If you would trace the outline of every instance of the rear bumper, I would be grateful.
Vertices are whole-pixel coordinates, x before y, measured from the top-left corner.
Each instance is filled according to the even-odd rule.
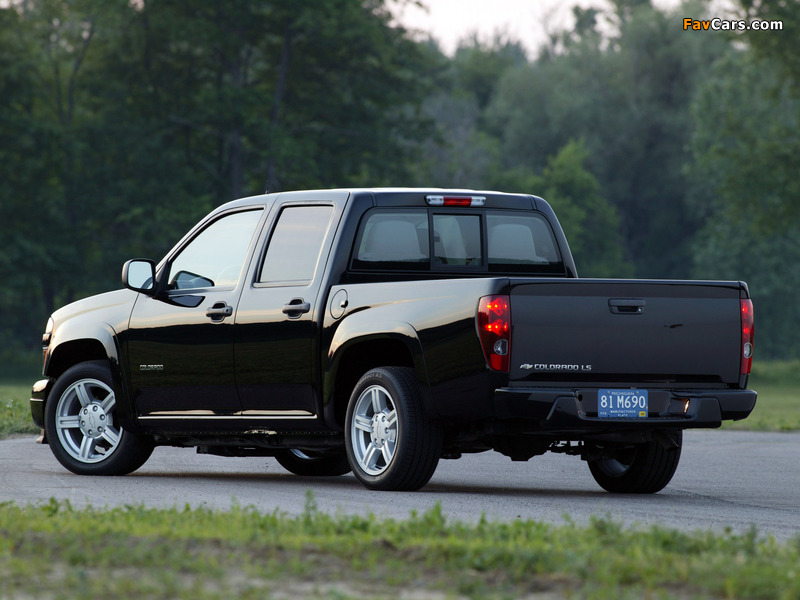
[[[751,390],[651,390],[648,417],[619,419],[599,418],[597,408],[597,388],[588,388],[571,390],[560,388],[502,388],[494,392],[494,407],[496,416],[500,419],[519,419],[538,422],[537,430],[568,430],[575,431],[588,430],[672,428],[682,429],[695,428],[715,428],[720,426],[723,420],[738,420],[746,418],[756,405],[757,393]]]

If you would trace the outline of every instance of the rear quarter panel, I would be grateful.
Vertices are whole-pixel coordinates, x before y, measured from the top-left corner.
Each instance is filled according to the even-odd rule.
[[[460,279],[358,284],[336,286],[329,292],[332,299],[341,289],[348,293],[348,308],[340,319],[334,319],[329,309],[326,313],[324,330],[328,338],[323,345],[329,348],[326,372],[326,389],[330,390],[343,353],[356,344],[380,336],[392,337],[404,341],[414,359],[414,365],[429,411],[437,415],[461,415],[471,417],[487,414],[491,407],[491,394],[497,383],[486,365],[476,328],[475,318],[479,297],[499,292],[506,284],[506,279],[489,278],[485,279]]]

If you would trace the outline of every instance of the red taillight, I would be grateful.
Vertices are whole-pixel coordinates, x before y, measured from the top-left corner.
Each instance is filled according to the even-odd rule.
[[[477,316],[478,330],[481,343],[486,360],[492,370],[509,372],[510,337],[511,321],[509,298],[506,294],[496,296],[487,296],[480,299]]]
[[[742,331],[741,338],[741,367],[740,374],[747,375],[751,373],[753,351],[754,335],[754,323],[753,304],[751,299],[741,299],[741,327]]]

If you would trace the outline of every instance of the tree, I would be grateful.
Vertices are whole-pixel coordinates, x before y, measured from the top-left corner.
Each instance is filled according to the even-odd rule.
[[[749,282],[757,312],[759,356],[800,358],[800,339],[794,326],[798,321],[797,304],[786,300],[800,293],[800,278],[797,272],[800,256],[797,240],[800,230],[798,201],[800,190],[797,175],[800,171],[800,100],[791,91],[789,82],[783,77],[780,65],[760,59],[749,48],[732,52],[716,64],[712,74],[699,91],[693,105],[694,126],[691,147],[694,159],[686,170],[692,181],[691,207],[704,224],[694,245],[695,276],[706,278],[744,279]]]
[[[2,326],[1,341],[18,340],[34,349],[45,321],[54,308],[83,296],[118,286],[119,266],[130,256],[161,256],[193,222],[215,205],[242,195],[263,192],[268,176],[274,189],[407,183],[411,143],[424,133],[418,108],[428,83],[429,53],[394,26],[382,0],[312,0],[301,5],[285,0],[188,3],[182,0],[21,0],[0,6],[0,104],[1,144],[0,236],[14,245],[0,260],[0,274],[7,285],[0,297],[0,310],[25,304],[24,316]]]
[[[605,37],[593,28],[596,18],[579,19],[580,30],[562,37],[562,44],[543,53],[534,63],[505,73],[486,115],[491,131],[500,138],[503,168],[525,167],[536,172],[542,169],[547,159],[574,138],[584,140],[587,153],[586,168],[599,179],[603,195],[618,208],[626,257],[634,263],[639,277],[688,277],[691,263],[690,242],[701,223],[685,208],[688,185],[682,166],[688,161],[689,107],[694,90],[713,61],[725,51],[727,41],[720,36],[688,36],[676,25],[677,15],[658,11],[646,2],[620,3],[617,31]]]
[[[789,83],[783,78],[777,65],[757,59],[750,51],[734,52],[716,64],[713,74],[700,89],[693,107],[694,123],[691,147],[694,159],[689,170],[695,184],[694,205],[702,217],[723,212],[732,220],[750,222],[758,233],[783,232],[789,227],[800,225],[800,183],[797,176],[800,171],[800,97],[793,96]]]
[[[615,207],[602,194],[601,186],[595,177],[583,167],[588,155],[583,142],[571,141],[554,156],[549,158],[540,176],[519,167],[496,175],[491,185],[504,190],[531,193],[544,197],[553,207],[568,239],[580,275],[586,277],[624,277],[632,275],[632,266],[624,259],[620,233],[620,219]]]
[[[780,21],[781,29],[746,29],[737,33],[744,38],[759,58],[779,63],[784,77],[790,79],[798,92],[800,89],[800,30],[800,3],[792,0],[736,0],[741,13],[736,15],[746,22],[757,20],[768,23]]]

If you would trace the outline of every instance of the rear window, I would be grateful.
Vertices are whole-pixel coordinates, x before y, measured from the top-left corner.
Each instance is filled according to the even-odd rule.
[[[363,220],[357,237],[351,267],[356,270],[447,271],[461,272],[534,273],[564,273],[564,266],[551,227],[544,217],[535,212],[505,211],[463,213],[421,209],[399,209],[375,209]]]
[[[564,268],[554,235],[548,222],[542,217],[535,214],[516,215],[498,214],[487,214],[487,225],[489,270],[493,272],[524,272],[528,273],[545,272],[562,272]]]

